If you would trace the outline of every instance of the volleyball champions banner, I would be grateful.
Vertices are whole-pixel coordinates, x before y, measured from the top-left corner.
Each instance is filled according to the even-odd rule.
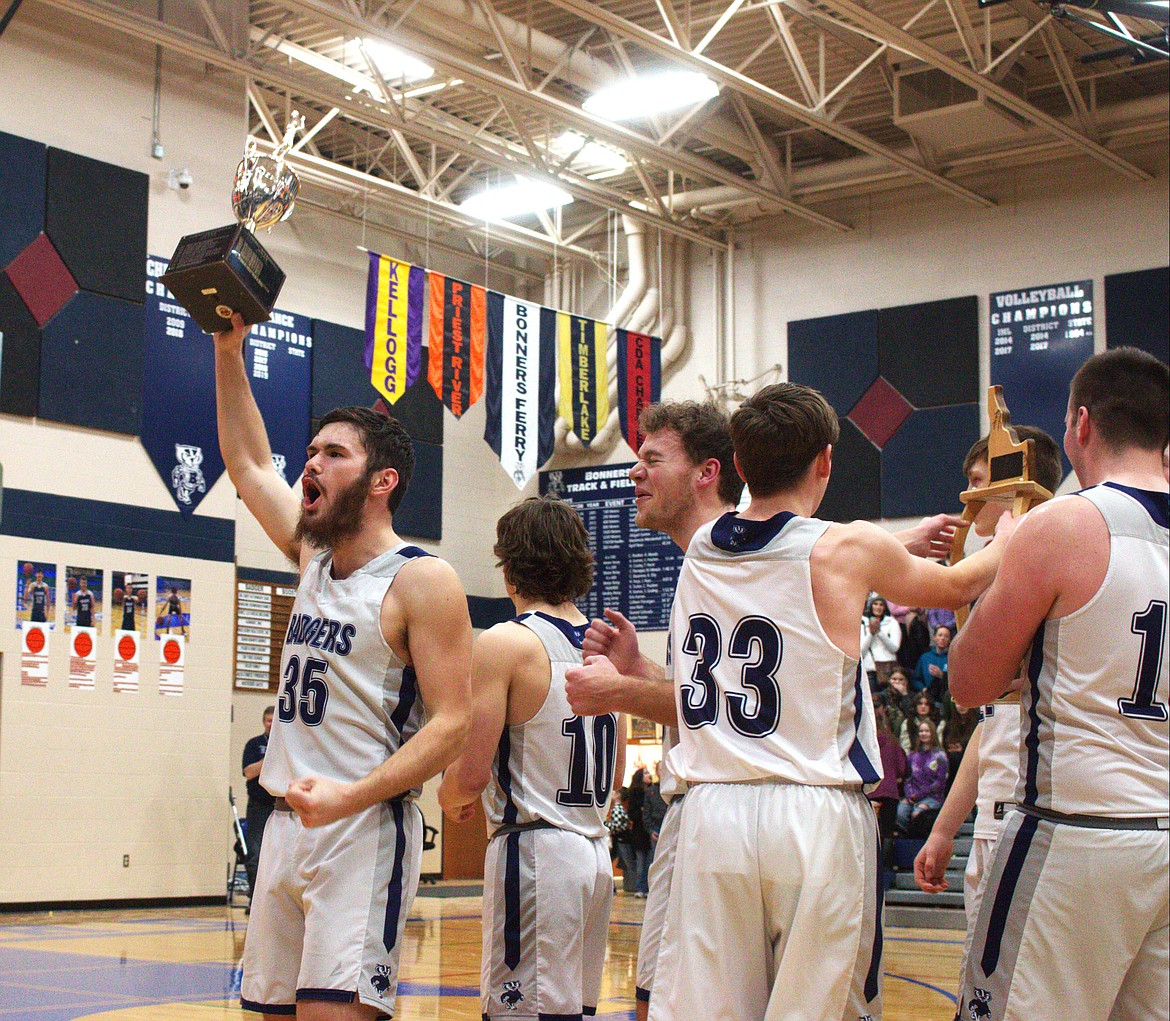
[[[429,272],[429,351],[428,380],[440,400],[457,418],[478,401],[483,391],[484,354],[486,327],[486,289],[434,272]]]
[[[423,324],[425,271],[420,267],[371,251],[367,281],[365,363],[371,371],[371,384],[393,405],[420,374]]]
[[[555,437],[555,368],[556,312],[538,305],[490,291],[486,295],[487,315],[487,343],[485,373],[486,420],[484,438],[518,488],[523,488],[553,452]]]
[[[643,408],[661,399],[661,341],[657,338],[619,328],[616,332],[617,399],[619,406],[619,423],[623,437],[636,454],[645,438],[638,428],[638,418]]]
[[[557,311],[557,337],[560,389],[559,415],[572,425],[573,431],[585,446],[589,445],[608,417],[608,378],[606,361],[607,329],[605,323]]]

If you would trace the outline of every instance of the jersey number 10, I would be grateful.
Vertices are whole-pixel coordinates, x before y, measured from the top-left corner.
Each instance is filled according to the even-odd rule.
[[[562,722],[562,733],[572,739],[568,787],[557,792],[557,804],[568,807],[605,806],[612,788],[615,757],[617,723],[613,713],[592,717],[592,754],[590,758],[586,727],[587,717],[574,716]],[[593,769],[592,786],[589,778],[590,764]]]

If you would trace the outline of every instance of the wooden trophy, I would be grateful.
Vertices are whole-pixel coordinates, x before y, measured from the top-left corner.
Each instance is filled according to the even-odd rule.
[[[1033,440],[1020,441],[1011,424],[1011,418],[999,385],[988,389],[987,402],[989,419],[991,424],[988,441],[989,484],[983,488],[963,491],[959,496],[964,506],[961,525],[956,528],[948,561],[952,565],[963,559],[965,543],[970,529],[981,512],[991,503],[1020,516],[1038,504],[1051,499],[1053,494],[1035,481],[1035,453]],[[956,619],[961,628],[969,614],[969,606],[956,609]]]

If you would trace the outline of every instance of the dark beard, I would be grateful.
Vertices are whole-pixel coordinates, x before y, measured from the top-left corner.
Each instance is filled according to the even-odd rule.
[[[369,491],[370,475],[366,474],[347,487],[337,492],[334,503],[331,509],[313,521],[306,520],[303,507],[294,534],[296,542],[305,542],[315,549],[333,549],[338,543],[355,535],[361,530],[362,514]]]

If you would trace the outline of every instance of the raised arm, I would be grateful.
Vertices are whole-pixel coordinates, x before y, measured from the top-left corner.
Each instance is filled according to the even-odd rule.
[[[475,639],[472,656],[471,677],[472,702],[470,734],[459,757],[446,768],[438,793],[438,800],[445,814],[454,821],[467,821],[474,813],[474,803],[491,780],[491,768],[506,721],[511,682],[514,672],[519,631],[532,634],[521,625],[505,622],[484,632]]]
[[[217,418],[220,446],[226,469],[241,498],[272,541],[294,563],[301,563],[301,545],[294,537],[299,515],[300,498],[277,473],[274,467],[266,429],[248,381],[242,345],[249,329],[238,312],[234,313],[232,330],[215,335]]]
[[[1082,606],[1101,585],[1109,562],[1109,533],[1099,512],[1089,501],[1074,495],[1048,502],[1029,512],[1021,521],[1006,548],[999,574],[980,600],[949,650],[949,685],[954,699],[962,705],[971,706],[990,702],[1012,687],[1022,661],[1041,623],[1050,616],[1062,616]]]
[[[442,560],[428,557],[416,559],[402,568],[383,607],[383,630],[391,633],[391,596],[406,625],[406,642],[427,719],[421,729],[367,776],[351,783],[339,783],[318,777],[309,777],[292,784],[285,796],[306,826],[323,825],[419,787],[450,764],[460,754],[470,728],[471,712],[470,681],[472,634],[465,593],[452,568]]]
[[[896,537],[871,524],[859,521],[845,527],[849,532],[847,543],[868,574],[867,585],[895,602],[910,605],[956,608],[971,602],[984,591],[995,577],[1007,538],[1014,526],[1014,520],[1006,514],[997,527],[996,538],[983,549],[952,567],[945,567],[933,561],[911,555]]]

